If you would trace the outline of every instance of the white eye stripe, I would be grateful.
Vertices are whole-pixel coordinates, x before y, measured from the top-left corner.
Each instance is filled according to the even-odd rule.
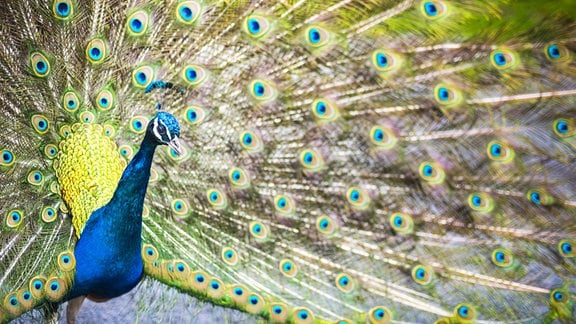
[[[162,138],[158,130],[158,119],[154,119],[153,131],[155,136],[156,136],[157,139],[161,140]]]
[[[159,120],[158,120],[164,127],[166,130],[167,135],[169,140],[171,141],[173,138],[169,130],[169,129],[163,121]]]

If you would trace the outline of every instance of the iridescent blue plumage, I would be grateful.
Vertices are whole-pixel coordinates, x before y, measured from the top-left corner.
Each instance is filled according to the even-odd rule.
[[[72,289],[67,298],[71,299],[85,294],[97,299],[107,299],[119,296],[131,290],[140,280],[143,274],[143,264],[141,256],[142,244],[142,215],[144,200],[150,177],[150,170],[155,150],[158,145],[165,144],[174,145],[180,134],[180,129],[177,121],[170,113],[160,112],[150,122],[139,150],[124,171],[112,198],[109,203],[94,212],[90,217],[74,250],[77,264]]]

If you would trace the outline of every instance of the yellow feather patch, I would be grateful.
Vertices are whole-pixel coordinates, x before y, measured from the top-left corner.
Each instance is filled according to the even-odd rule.
[[[106,135],[101,125],[85,123],[83,124],[76,124],[72,127],[71,133],[59,143],[59,152],[54,165],[62,196],[73,216],[73,224],[77,235],[79,238],[85,224],[92,212],[106,204],[112,197],[124,169],[122,162],[115,143]]]

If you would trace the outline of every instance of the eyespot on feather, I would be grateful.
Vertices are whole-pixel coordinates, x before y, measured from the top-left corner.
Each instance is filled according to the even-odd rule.
[[[198,20],[201,14],[201,8],[200,4],[195,1],[184,1],[179,3],[176,7],[175,14],[176,20],[180,23],[187,26],[194,25]]]
[[[479,192],[477,193],[473,193],[469,195],[467,200],[470,208],[475,211],[482,213],[489,213],[493,211],[495,206],[493,199],[490,195],[486,193]]]
[[[48,279],[45,285],[45,295],[47,300],[53,302],[57,302],[61,300],[65,296],[68,291],[68,286],[67,282],[63,279],[58,277],[53,277]]]
[[[345,293],[349,293],[353,291],[355,288],[355,283],[351,276],[346,273],[340,273],[336,278],[335,280],[336,286],[339,290]]]
[[[305,29],[305,42],[307,46],[314,49],[318,49],[323,47],[327,45],[331,39],[330,33],[325,29],[319,26],[310,26]]]
[[[370,139],[373,144],[380,148],[385,149],[392,149],[396,144],[398,140],[396,136],[392,130],[388,128],[381,126],[373,126],[370,132]]]
[[[294,308],[292,315],[292,319],[295,324],[309,324],[314,323],[314,316],[312,312],[307,308],[303,307],[296,307],[298,308]]]
[[[143,260],[147,263],[151,263],[157,260],[159,256],[158,251],[153,245],[148,244],[144,244],[142,247],[142,256]]]
[[[392,314],[388,308],[381,306],[377,306],[375,307],[374,307],[368,311],[368,318],[371,324],[384,324],[391,323],[392,319]]]
[[[132,85],[139,89],[145,89],[151,84],[155,77],[156,71],[154,67],[150,65],[143,65],[136,68],[132,71]]]
[[[174,215],[179,219],[186,218],[184,217],[188,216],[190,212],[190,208],[187,202],[183,199],[173,199],[171,203],[171,208]]]
[[[119,152],[121,156],[128,160],[131,160],[134,154],[133,148],[129,145],[122,145],[118,147],[118,152]]]
[[[130,119],[129,126],[131,131],[136,134],[143,134],[146,130],[146,128],[149,122],[148,118],[144,116],[135,116]]]
[[[38,170],[31,170],[28,174],[27,178],[27,182],[32,185],[39,187],[43,185],[44,183],[44,176],[42,172]]]
[[[238,168],[231,168],[228,173],[228,177],[233,187],[239,189],[244,189],[249,187],[250,185],[250,179],[248,175],[244,169]]]
[[[287,277],[291,278],[295,277],[298,273],[298,268],[297,266],[292,260],[288,259],[282,259],[279,265],[280,272]]]
[[[198,87],[202,85],[206,80],[208,76],[208,71],[204,68],[199,65],[191,64],[184,67],[181,73],[181,77],[185,84],[191,87]]]
[[[95,102],[97,109],[103,111],[107,111],[115,107],[117,101],[116,94],[114,90],[111,86],[106,86],[100,90],[95,98]]]
[[[271,29],[271,25],[268,19],[260,15],[255,14],[249,16],[244,19],[243,26],[243,30],[250,38],[255,39],[261,39],[265,37],[269,33]]]
[[[492,65],[499,70],[503,71],[509,69],[516,67],[519,63],[519,59],[517,54],[511,50],[503,48],[492,51],[490,55],[490,60]]]
[[[497,248],[492,252],[491,259],[494,264],[495,265],[499,267],[507,268],[513,265],[514,261],[514,257],[513,255],[509,250],[501,248]]]
[[[47,57],[43,53],[39,52],[32,52],[29,56],[29,60],[30,68],[34,76],[42,78],[47,77],[51,72],[51,65]]]
[[[34,129],[38,134],[42,135],[46,134],[49,130],[50,126],[50,123],[48,119],[44,115],[36,114],[31,117],[31,123]]]
[[[544,52],[547,59],[551,62],[557,64],[564,64],[568,63],[572,61],[572,53],[564,46],[560,44],[550,44],[546,46]]]
[[[190,106],[188,107],[187,107],[184,113],[184,118],[185,122],[191,125],[196,125],[200,123],[204,120],[205,116],[205,112],[203,108],[196,106]]]
[[[276,97],[278,93],[275,85],[271,81],[262,79],[255,79],[250,83],[249,87],[249,91],[252,97],[256,100],[261,103],[267,103],[273,101]]]
[[[399,70],[402,65],[403,61],[400,55],[386,49],[378,49],[372,52],[371,58],[371,62],[372,66],[382,77],[386,77],[392,75]]]
[[[320,171],[324,166],[324,161],[322,157],[316,150],[312,149],[306,149],[301,151],[299,156],[299,160],[300,164],[304,167],[304,170],[313,172]]]
[[[429,267],[422,265],[417,265],[412,268],[411,276],[412,274],[412,279],[417,283],[424,286],[429,285],[432,281],[434,277],[434,273],[432,269]]]
[[[422,162],[419,167],[419,173],[422,179],[429,183],[434,185],[439,184],[443,182],[445,178],[445,174],[443,169],[436,163],[430,162]]]
[[[239,259],[237,252],[232,248],[230,247],[224,247],[222,250],[221,255],[222,259],[225,263],[229,265],[234,266],[238,263]]]
[[[5,225],[10,229],[16,229],[23,223],[24,217],[23,211],[18,209],[12,209],[5,214]]]
[[[210,283],[208,279],[208,275],[203,271],[200,270],[191,272],[189,277],[190,285],[195,291],[202,292],[206,292]]]
[[[85,56],[88,62],[93,65],[97,65],[103,63],[107,59],[108,55],[108,48],[105,39],[100,37],[97,37],[90,40],[87,44],[85,52]]]
[[[573,136],[576,134],[576,130],[575,126],[574,121],[573,119],[559,118],[560,119],[556,119],[553,123],[553,127],[554,133],[558,136],[562,138],[565,138]]]
[[[271,303],[268,308],[270,316],[270,320],[274,323],[283,323],[287,322],[289,314],[289,308],[287,304],[281,303],[275,302],[277,303]]]
[[[9,314],[14,317],[19,316],[22,312],[23,311],[19,300],[16,292],[13,292],[6,295],[3,302],[3,309]]]
[[[282,215],[285,216],[290,216],[294,214],[295,210],[296,209],[294,200],[289,196],[284,194],[280,194],[275,196],[274,201],[274,206],[277,212]]]
[[[461,303],[463,304],[460,304],[455,307],[454,314],[456,318],[464,323],[468,323],[473,322],[476,318],[476,312],[474,308],[470,305],[465,303]]]
[[[75,9],[75,5],[73,1],[71,0],[55,0],[54,2],[53,0],[52,10],[54,17],[59,20],[64,21],[68,21],[73,17]]]
[[[389,221],[392,228],[396,233],[404,235],[413,233],[414,224],[411,216],[407,214],[403,213],[393,213],[390,217]]]
[[[571,258],[576,257],[576,240],[575,240],[563,239],[565,240],[561,240],[558,244],[558,250],[561,256],[567,258]]]
[[[210,298],[217,299],[221,298],[224,295],[226,288],[223,282],[218,278],[212,277],[214,278],[211,278],[208,285],[207,294]]]
[[[240,134],[240,143],[243,149],[245,149],[247,152],[254,153],[261,151],[263,148],[263,144],[261,139],[255,132],[251,131],[245,131]]]
[[[450,108],[454,107],[458,105],[463,101],[463,97],[461,92],[458,88],[454,86],[449,84],[442,83],[437,85],[434,89],[434,99],[441,107]]]
[[[246,311],[251,314],[258,314],[262,312],[266,305],[263,299],[260,295],[257,294],[253,292],[249,294],[245,307]]]
[[[268,237],[269,231],[268,227],[263,223],[259,221],[253,221],[249,223],[249,232],[252,236],[253,237],[259,240],[264,240]]]
[[[338,226],[331,217],[325,216],[321,216],[317,218],[316,223],[316,227],[319,232],[329,237],[333,235],[334,235],[338,228]]]
[[[129,15],[127,19],[126,26],[127,31],[129,36],[134,37],[138,37],[142,36],[146,34],[149,28],[150,20],[149,13],[144,10],[138,10]]]
[[[550,301],[551,301],[553,305],[567,304],[570,300],[570,294],[564,289],[559,288],[551,291],[550,296]]]
[[[59,254],[57,259],[59,267],[62,271],[66,271],[66,272],[74,270],[76,266],[76,260],[73,252],[71,251],[64,251]]]
[[[503,142],[499,141],[491,141],[487,147],[487,153],[489,158],[494,161],[500,162],[507,163],[511,162],[514,158],[515,154],[514,150],[508,145]]]
[[[555,203],[555,201],[554,197],[549,194],[546,190],[542,189],[533,189],[528,191],[526,195],[527,199],[535,205],[544,206],[549,206]]]
[[[70,113],[76,112],[82,104],[80,100],[77,92],[73,89],[67,89],[64,93],[61,100],[63,109]]]
[[[0,149],[0,166],[3,167],[8,167],[14,164],[15,160],[15,156],[11,150],[6,149],[2,149],[1,151]]]
[[[315,117],[322,122],[333,121],[337,119],[339,115],[338,110],[336,104],[329,100],[324,98],[318,98],[312,103],[311,108],[314,117]]]
[[[351,187],[347,190],[346,197],[351,206],[355,208],[355,209],[364,210],[370,206],[371,200],[369,196],[366,191],[358,187]]]
[[[85,111],[81,113],[80,112],[79,119],[82,123],[91,123],[95,122],[96,119],[95,114],[89,111]]]
[[[44,297],[44,290],[45,284],[47,279],[43,276],[34,276],[29,282],[28,288],[29,290],[36,299],[40,299]]]
[[[217,189],[211,189],[207,190],[206,195],[208,201],[213,208],[218,209],[225,209],[227,206],[227,199],[223,192]]]
[[[41,219],[43,222],[48,223],[54,222],[57,218],[57,213],[55,208],[48,206],[47,206],[43,208],[40,213]]]
[[[420,4],[420,9],[424,17],[430,20],[436,20],[446,16],[448,12],[448,8],[446,4],[442,1],[436,0],[438,1],[422,1]]]
[[[233,285],[228,287],[228,293],[234,303],[235,304],[239,306],[243,307],[245,306],[248,299],[249,293],[249,291],[247,287],[243,285],[239,284],[235,284]]]
[[[59,135],[63,138],[65,138],[72,133],[71,127],[68,125],[62,125],[59,129]]]

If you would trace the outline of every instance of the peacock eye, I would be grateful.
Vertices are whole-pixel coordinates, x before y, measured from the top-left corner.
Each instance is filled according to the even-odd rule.
[[[29,63],[33,74],[37,77],[43,78],[49,75],[51,71],[51,67],[50,62],[46,56],[42,53],[38,52],[32,52],[29,57]]]
[[[73,16],[75,7],[73,2],[70,0],[63,0],[59,1],[54,1],[52,8],[53,14],[56,19],[63,21],[69,21],[72,17]]]
[[[142,65],[132,70],[132,85],[139,89],[145,89],[152,83],[155,78],[156,70],[154,65]]]
[[[136,37],[144,35],[148,31],[150,22],[150,17],[148,12],[144,10],[140,10],[133,13],[128,17],[127,22],[127,29],[129,36]]]
[[[108,53],[107,49],[106,42],[103,38],[94,38],[89,41],[86,47],[85,54],[86,60],[91,64],[96,65],[102,63],[107,57]]]
[[[206,80],[208,76],[207,70],[200,66],[192,64],[185,66],[181,73],[181,76],[184,82],[188,85],[192,87],[197,87],[203,84]]]
[[[435,20],[442,17],[446,15],[447,10],[447,6],[441,1],[423,1],[420,6],[420,8],[423,14],[426,18],[431,20]]]
[[[306,29],[305,36],[306,44],[312,48],[319,48],[327,45],[329,41],[331,36],[329,32],[325,29],[321,27],[317,26],[311,26]]]
[[[186,1],[179,4],[176,9],[176,19],[181,23],[185,25],[191,25],[195,23],[200,15],[201,11],[201,5],[194,1]]]
[[[259,39],[265,36],[269,32],[271,27],[270,23],[266,18],[256,15],[251,15],[244,20],[244,26],[243,24],[244,32],[249,36],[254,39]]]
[[[148,119],[144,116],[135,116],[130,120],[129,124],[130,130],[131,131],[137,134],[141,134],[145,132],[148,123]]]
[[[516,53],[510,50],[506,49],[497,49],[492,52],[490,56],[490,60],[493,66],[500,70],[505,70],[517,66],[519,61]]]

